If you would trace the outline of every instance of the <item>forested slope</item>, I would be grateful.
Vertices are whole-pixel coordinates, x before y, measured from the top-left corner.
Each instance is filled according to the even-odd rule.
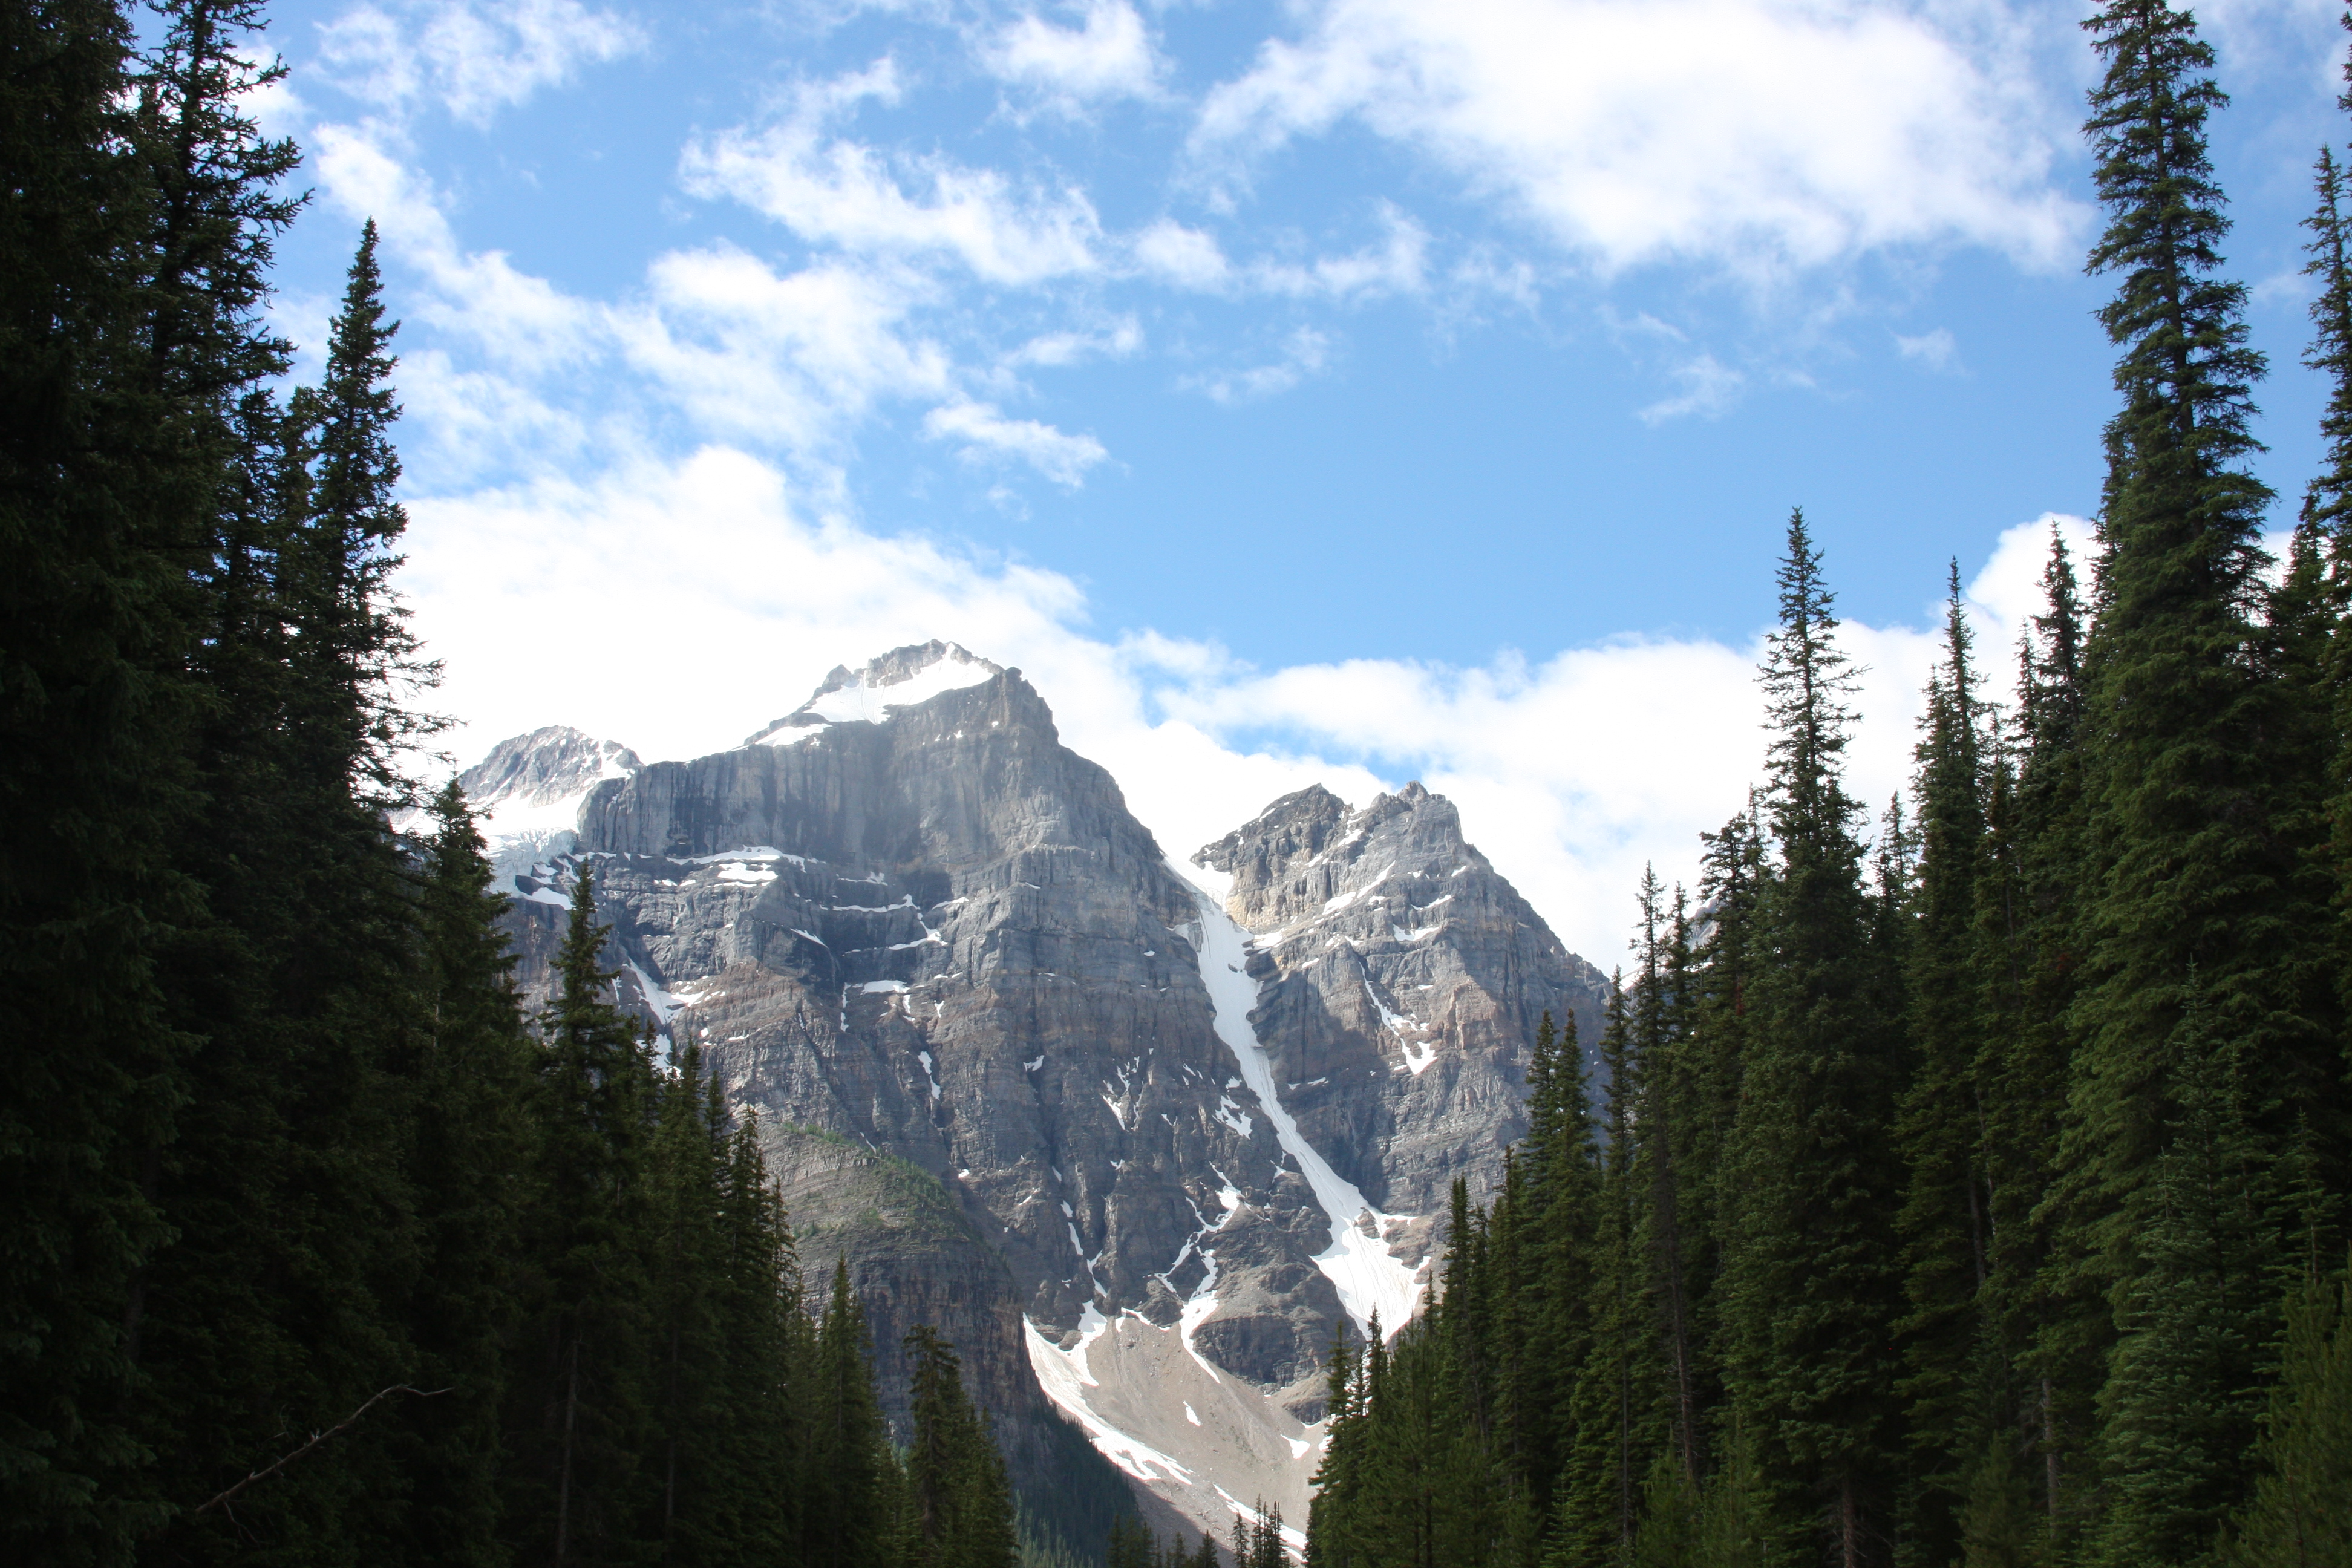
[[[923,1324],[877,1348],[841,1273],[809,1303],[755,1124],[730,1119],[692,1050],[667,1063],[617,1005],[590,876],[577,878],[550,1005],[524,1016],[480,838],[455,785],[432,805],[425,837],[401,836],[432,673],[388,590],[401,531],[391,349],[370,224],[361,236],[318,384],[288,388],[292,349],[267,325],[272,247],[302,205],[285,187],[299,153],[249,119],[251,94],[275,80],[252,0],[173,0],[138,47],[129,8],[101,0],[37,0],[0,8],[0,1557],[13,1563],[934,1563],[1010,1568],[1020,1553],[1003,1466],[950,1346]],[[875,1354],[908,1357],[914,1394],[905,1449],[894,1446],[872,1394]]]
[[[2117,283],[2102,320],[2119,352],[2097,552],[2085,581],[2056,536],[2010,699],[1974,640],[1956,576],[1909,795],[1873,815],[1843,782],[1854,672],[1838,649],[1832,592],[1801,512],[1790,517],[1763,681],[1769,738],[1767,785],[1707,840],[1698,889],[1643,888],[1634,972],[1619,979],[1591,1104],[1573,1042],[1544,1030],[1526,1140],[1489,1206],[1457,1189],[1443,1302],[1391,1343],[1334,1350],[1334,1421],[1309,1537],[1317,1568],[1393,1564],[2352,1563],[2352,1333],[2342,1321],[2352,1132],[2347,1119],[2346,1011],[2352,961],[2352,296],[2338,165],[2322,153],[2311,237],[2315,366],[2330,378],[2326,454],[2282,563],[2263,546],[2271,494],[2254,476],[2252,389],[2263,373],[2219,249],[2228,224],[2206,153],[2206,120],[2225,103],[2192,17],[2157,0],[2118,0],[2088,23],[2104,69],[2088,123],[2107,224],[2088,264]]]

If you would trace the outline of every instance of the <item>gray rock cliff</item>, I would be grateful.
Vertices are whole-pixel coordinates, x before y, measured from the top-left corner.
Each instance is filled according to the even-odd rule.
[[[1174,869],[1104,770],[1064,747],[1045,703],[1019,673],[937,642],[832,672],[809,700],[727,752],[654,764],[572,731],[538,731],[494,752],[497,778],[579,784],[575,844],[517,868],[511,916],[527,998],[543,999],[571,879],[590,860],[624,999],[703,1052],[738,1113],[757,1111],[815,1277],[843,1257],[875,1317],[886,1405],[905,1408],[894,1337],[929,1321],[956,1342],[1027,1486],[1053,1485],[1062,1413],[1157,1500],[1227,1534],[1231,1498],[1265,1497],[1303,1521],[1328,1343],[1379,1311],[1391,1329],[1412,1310],[1446,1186],[1457,1173],[1486,1185],[1518,1131],[1527,1042],[1545,1008],[1592,1023],[1602,986],[1463,837],[1452,805],[1412,784],[1357,812],[1319,788],[1286,797],[1198,858],[1233,879],[1223,904]]]

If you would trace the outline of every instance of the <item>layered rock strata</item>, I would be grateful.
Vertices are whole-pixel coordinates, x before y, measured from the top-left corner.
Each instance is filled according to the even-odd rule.
[[[1456,1173],[1487,1183],[1518,1120],[1527,1040],[1543,1009],[1591,1017],[1600,984],[1462,838],[1451,805],[1414,785],[1355,813],[1321,790],[1290,796],[1201,856],[1232,880],[1223,901],[1172,868],[1105,771],[1063,747],[1045,703],[1019,674],[938,642],[833,672],[810,700],[728,752],[643,767],[559,735],[572,776],[596,757],[571,849],[520,870],[512,915],[526,991],[543,995],[571,879],[590,859],[623,994],[676,1041],[698,1043],[739,1114],[757,1112],[800,1224],[812,1276],[844,1256],[875,1318],[886,1405],[903,1418],[906,1392],[894,1337],[927,1320],[957,1342],[1031,1489],[1074,1473],[1042,1416],[1051,1402],[1139,1484],[1196,1523],[1228,1534],[1234,1508],[1262,1497],[1301,1523],[1322,1420],[1321,1359],[1335,1332],[1402,1324],[1424,1284],[1431,1225]],[[506,758],[502,775],[530,776],[529,759]]]

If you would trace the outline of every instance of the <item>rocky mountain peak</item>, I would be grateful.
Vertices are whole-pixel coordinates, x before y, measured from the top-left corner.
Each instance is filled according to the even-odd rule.
[[[1198,851],[1193,863],[1230,875],[1225,910],[1250,935],[1248,969],[1260,986],[1253,1019],[1302,1131],[1380,1210],[1416,1218],[1400,1238],[1405,1255],[1417,1258],[1454,1178],[1466,1175],[1480,1198],[1500,1176],[1502,1150],[1525,1131],[1521,1104],[1528,1049],[1542,1015],[1576,1019],[1587,1042],[1596,1041],[1605,981],[1597,969],[1568,952],[1523,898],[1465,837],[1456,806],[1415,781],[1353,810],[1319,785],[1282,797],[1245,826]]]
[[[459,782],[477,815],[511,831],[526,826],[525,818],[562,816],[559,826],[571,827],[579,804],[592,786],[604,779],[625,777],[644,765],[635,752],[618,742],[598,739],[569,725],[550,725],[499,742],[482,761],[460,773]]]
[[[1304,1517],[1333,1336],[1402,1326],[1423,1299],[1447,1184],[1464,1173],[1483,1192],[1520,1131],[1526,1046],[1544,1011],[1596,1021],[1601,984],[1465,839],[1454,805],[1415,782],[1357,808],[1318,785],[1286,795],[1197,857],[1233,879],[1223,903],[1181,878],[1106,771],[1060,743],[1049,708],[1020,673],[936,640],[833,671],[806,702],[734,749],[598,779],[579,807],[576,857],[520,876],[509,917],[526,995],[546,994],[572,866],[591,857],[621,995],[678,1046],[693,1040],[738,1114],[756,1111],[814,1271],[846,1258],[882,1345],[927,1321],[958,1342],[1028,1489],[1056,1487],[1057,1409],[1155,1502],[1222,1532],[1235,1498],[1262,1497]],[[884,1404],[903,1417],[908,1392],[885,1362]],[[496,756],[484,768],[521,778],[530,767]]]
[[[1486,875],[1492,868],[1462,835],[1458,811],[1451,801],[1413,780],[1395,794],[1381,794],[1359,811],[1318,784],[1280,798],[1248,824],[1197,852],[1193,863],[1233,877],[1225,902],[1229,914],[1247,931],[1262,934],[1334,914],[1363,900],[1386,905],[1399,895],[1381,891],[1388,881],[1431,883],[1426,898],[1440,898],[1446,889],[1437,885],[1470,870]]]
[[[973,654],[956,643],[935,640],[889,650],[857,670],[837,665],[802,706],[747,738],[744,744],[789,744],[818,727],[845,722],[884,722],[900,710],[922,704],[946,692],[975,686],[1006,671],[1003,667]]]
[[[499,887],[520,889],[516,876],[551,858],[568,853],[576,846],[578,817],[583,802],[600,783],[630,778],[645,765],[635,752],[618,742],[599,739],[572,726],[550,725],[499,742],[482,761],[460,773],[458,780],[483,834]],[[406,829],[419,817],[399,824]]]

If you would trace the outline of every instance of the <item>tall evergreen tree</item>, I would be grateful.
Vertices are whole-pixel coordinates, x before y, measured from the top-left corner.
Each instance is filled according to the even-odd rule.
[[[2310,1281],[2299,1290],[2290,1310],[2282,1376],[2273,1392],[2258,1457],[2263,1470],[2252,1502],[2221,1556],[2231,1568],[2339,1568],[2352,1562],[2352,1326],[2346,1300],[2346,1274]]]
[[[1763,672],[1771,736],[1769,814],[1778,862],[1763,888],[1757,917],[1763,953],[1730,1157],[1738,1194],[1725,1287],[1733,1405],[1756,1445],[1780,1534],[1774,1560],[1809,1559],[1822,1538],[1845,1568],[1877,1561],[1892,1529],[1900,1442],[1893,1329],[1901,1306],[1894,1222],[1900,1176],[1886,1139],[1899,1087],[1899,1037],[1868,1005],[1870,912],[1860,880],[1857,807],[1842,782],[1853,678],[1835,643],[1832,600],[1801,512],[1792,513],[1780,577],[1780,615]]]
[[[885,1488],[887,1471],[893,1463],[887,1434],[874,1398],[869,1339],[861,1306],[851,1289],[845,1258],[836,1264],[828,1304],[815,1344],[808,1454],[808,1502],[804,1516],[802,1553],[806,1568],[852,1568],[878,1559],[881,1520],[873,1500]]]
[[[2158,1268],[2146,1197],[2185,1121],[2172,1086],[2231,1074],[2259,1097],[2247,1112],[2265,1141],[2284,1141],[2300,1113],[2312,1115],[2332,1166],[2341,1156],[2342,1071],[2326,918],[2305,873],[2315,854],[2293,791],[2263,760],[2292,725],[2295,691],[2265,656],[2260,527],[2271,493],[2252,473],[2251,388],[2265,365],[2246,342],[2242,287],[2219,276],[2227,222],[2206,151],[2206,120],[2226,102],[2191,17],[2159,0],[2116,0],[2087,24],[2105,68],[2088,121],[2108,224],[2089,268],[2118,277],[2117,293],[2100,318],[2121,352],[2115,376],[2124,405],[2108,427],[2098,619],[2084,651],[2089,752],[2083,970],[2063,1162],[2074,1252],[2110,1295],[2121,1376]],[[2221,1514],[2185,1520],[2176,1507],[2223,1510],[2245,1478],[2243,1452],[2177,1453],[2111,1437],[2105,1540],[2178,1555],[2210,1536]],[[2171,1435],[2190,1445],[2228,1440],[2225,1424]],[[2180,1494],[2165,1476],[2218,1477]],[[2136,1406],[2118,1393],[2106,1400],[2112,1420]]]
[[[157,955],[194,916],[200,890],[176,871],[170,850],[193,805],[185,747],[199,695],[185,668],[201,614],[189,574],[204,533],[199,513],[161,501],[162,481],[184,482],[169,430],[192,414],[145,377],[143,321],[152,301],[142,259],[152,230],[152,193],[126,145],[132,38],[128,18],[107,0],[10,5],[0,18],[0,1556],[65,1563],[119,1560],[162,1515],[137,1480],[145,1458],[125,1412],[135,1353],[127,1311],[142,1264],[168,1235],[152,1194],[155,1159],[174,1135],[184,1049],[156,977]]]
[[[1979,921],[1987,848],[1982,727],[1973,647],[1955,562],[1948,583],[1944,658],[1929,682],[1915,786],[1921,846],[1917,891],[1908,911],[1907,1013],[1914,1062],[1896,1129],[1907,1168],[1901,1216],[1909,1310],[1903,1323],[1907,1373],[1902,1383],[1912,1462],[1903,1531],[1905,1557],[1940,1564],[1958,1555],[1966,1469],[1987,1443],[1996,1387],[1988,1375],[1990,1349],[1979,1301],[1988,1276],[1990,1196],[1980,1155],[1986,1105],[1977,1074],[1981,1052]]]
[[[420,902],[425,1023],[416,1064],[418,1116],[410,1175],[422,1234],[415,1290],[404,1305],[418,1359],[417,1387],[446,1391],[409,1404],[399,1415],[408,1426],[413,1499],[405,1533],[410,1555],[417,1562],[493,1568],[500,1563],[499,1475],[507,1458],[501,1423],[518,1288],[516,1216],[529,1206],[527,1093],[532,1057],[511,979],[515,958],[497,923],[509,900],[491,890],[492,875],[473,816],[454,779],[433,802],[437,828],[426,853]]]
[[[907,1336],[914,1434],[907,1459],[908,1486],[914,1522],[913,1561],[928,1568],[1013,1568],[1019,1552],[1005,1469],[984,1416],[973,1407],[962,1385],[960,1359],[933,1329],[919,1325]]]
[[[597,921],[592,868],[583,864],[574,882],[567,934],[556,963],[560,989],[539,1023],[543,1040],[533,1096],[538,1133],[533,1212],[527,1217],[524,1250],[532,1269],[514,1381],[516,1466],[511,1468],[508,1529],[518,1552],[562,1567],[625,1562],[638,1552],[640,1465],[648,1457],[654,1326],[649,1321],[645,1245],[651,1236],[646,1173],[652,1071],[636,1031],[608,997],[614,974],[600,959],[609,929]]]

